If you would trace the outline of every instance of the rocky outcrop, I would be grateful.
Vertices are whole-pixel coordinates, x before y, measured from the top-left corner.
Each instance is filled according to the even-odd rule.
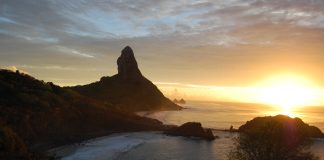
[[[186,102],[183,98],[179,100],[175,99],[172,101],[175,103],[182,104],[186,104]]]
[[[299,118],[292,118],[288,116],[282,115],[278,115],[276,116],[257,117],[243,125],[239,127],[238,131],[241,133],[258,131],[267,129],[269,130],[270,128],[274,130],[273,132],[277,132],[279,134],[284,134],[283,140],[285,138],[289,140],[293,138],[297,140],[302,137],[320,138],[324,138],[324,134],[322,133],[320,129],[314,126],[311,126],[305,123]]]
[[[178,127],[176,127],[169,129],[163,132],[168,135],[178,136],[191,137],[196,137],[208,140],[213,140],[216,138],[213,134],[211,130],[212,129],[204,129],[201,124],[202,123],[196,122],[188,122]]]
[[[259,117],[255,118],[243,125],[239,129],[239,134],[236,140],[235,146],[229,156],[230,159],[242,159],[243,156],[244,159],[269,160],[313,160],[317,159],[315,155],[311,153],[309,148],[313,142],[313,138],[323,138],[323,133],[319,129],[313,126],[310,126],[302,121],[300,118],[292,118],[288,116],[282,115],[273,116]]]
[[[70,88],[78,92],[83,95],[90,97],[110,105],[113,107],[126,111],[135,112],[133,111],[154,110],[178,110],[182,108],[178,105],[174,103],[163,95],[162,93],[153,83],[143,76],[139,68],[132,49],[127,45],[122,51],[120,56],[117,61],[118,69],[118,74],[114,75],[110,77],[103,77],[97,82],[92,83],[87,85],[71,87]]]
[[[118,74],[123,80],[136,81],[143,79],[143,77],[138,67],[137,62],[134,55],[133,50],[128,46],[126,46],[122,51],[121,55],[117,60],[118,70]]]
[[[186,104],[186,101],[184,99],[180,99],[179,102],[181,104]]]

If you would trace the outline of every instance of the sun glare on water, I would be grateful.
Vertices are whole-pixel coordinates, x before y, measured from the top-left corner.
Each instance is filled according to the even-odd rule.
[[[260,95],[258,98],[261,102],[272,105],[278,108],[280,114],[284,114],[292,117],[296,117],[293,110],[297,108],[311,105],[316,104],[316,92],[315,85],[310,81],[302,77],[296,76],[278,76],[265,81],[260,85],[262,85]]]

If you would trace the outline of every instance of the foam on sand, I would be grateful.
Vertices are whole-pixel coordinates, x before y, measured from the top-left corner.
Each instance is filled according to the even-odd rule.
[[[111,136],[95,139],[91,141],[85,143],[77,148],[74,152],[69,155],[63,157],[62,160],[98,160],[115,159],[120,154],[126,152],[135,147],[145,142],[144,141],[144,140],[139,138],[128,136],[130,135],[120,135],[118,136]]]

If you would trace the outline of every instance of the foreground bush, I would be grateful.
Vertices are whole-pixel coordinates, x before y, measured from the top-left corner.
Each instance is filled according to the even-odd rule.
[[[21,140],[19,136],[8,127],[1,125],[0,128],[0,159],[9,159],[7,158],[14,159],[30,159],[30,155],[29,155],[26,147],[22,140]]]
[[[301,119],[297,118],[291,118],[287,116],[279,115],[272,117],[259,117],[252,120],[241,126],[239,129],[240,136],[236,139],[236,146],[229,155],[229,159],[242,160],[313,160],[317,159],[313,154],[307,151],[307,149],[312,142],[312,138],[318,138],[323,137],[323,133],[317,128],[304,123]]]

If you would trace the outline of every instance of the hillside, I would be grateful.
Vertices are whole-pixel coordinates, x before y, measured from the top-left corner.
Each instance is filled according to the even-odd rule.
[[[162,123],[156,120],[136,116],[136,115],[119,111],[109,104],[105,104],[96,100],[82,95],[70,89],[60,87],[52,83],[46,83],[30,76],[22,73],[5,70],[0,70],[0,159],[26,159],[31,158],[31,153],[38,151],[43,151],[52,147],[108,134],[114,132],[149,130],[159,130],[163,129]]]
[[[87,85],[81,86],[70,87],[70,89],[74,90],[85,96],[93,98],[102,102],[110,105],[115,106],[122,110],[131,112],[135,111],[150,110],[178,110],[182,108],[164,96],[154,84],[142,75],[140,71],[132,49],[128,46],[122,50],[121,55],[117,60],[118,70],[118,74],[114,75],[111,77],[103,77],[97,82],[92,83]]]

